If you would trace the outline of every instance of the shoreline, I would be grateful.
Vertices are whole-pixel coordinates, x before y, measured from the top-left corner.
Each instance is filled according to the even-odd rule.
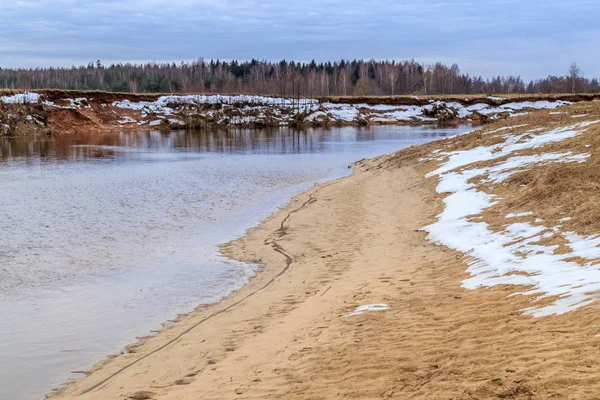
[[[423,227],[430,229],[444,210],[449,195],[439,192],[440,178],[427,175],[444,166],[440,151],[466,151],[490,144],[494,146],[512,135],[522,141],[537,137],[536,124],[546,128],[585,126],[572,118],[600,116],[597,104],[571,106],[563,113],[541,112],[497,124],[469,134],[404,149],[397,153],[355,163],[352,175],[317,186],[295,197],[243,237],[221,246],[223,255],[241,261],[262,263],[262,267],[247,285],[216,304],[198,309],[130,348],[131,352],[99,362],[87,377],[73,381],[49,398],[72,399],[192,399],[267,398],[503,398],[594,398],[600,389],[597,310],[586,305],[557,315],[538,317],[523,312],[534,306],[541,309],[556,301],[556,295],[540,300],[538,292],[524,292],[521,287],[504,283],[483,285],[471,291],[463,284],[474,275],[470,254],[432,243]],[[500,212],[484,211],[481,216],[499,235],[510,212],[522,224],[537,217],[523,211],[513,197],[519,195],[522,181],[515,178],[497,189],[509,205],[499,202]],[[592,132],[582,131],[581,139],[547,145],[553,150],[576,150],[600,147]],[[530,170],[540,174],[549,168],[579,168],[572,166],[535,164]],[[588,232],[592,228],[576,225],[579,217],[575,213],[573,222],[564,222],[570,230]],[[556,210],[533,209],[547,219],[562,215]],[[490,190],[491,183],[484,181],[475,188]],[[540,155],[529,148],[527,156]]]
[[[322,183],[318,183],[309,189],[293,197],[282,207],[273,212],[257,226],[250,228],[244,236],[219,246],[220,253],[226,257],[241,262],[258,263],[260,267],[252,278],[240,289],[231,293],[218,302],[199,306],[191,312],[180,314],[175,319],[165,322],[162,328],[149,335],[139,338],[138,342],[126,346],[127,353],[109,356],[93,365],[91,369],[71,372],[86,375],[81,378],[75,378],[45,395],[50,399],[59,398],[88,398],[96,398],[93,393],[96,389],[101,390],[109,381],[145,359],[165,349],[202,324],[241,305],[246,300],[267,289],[290,268],[297,258],[277,242],[287,234],[287,224],[294,214],[301,212],[317,200],[315,195],[322,190],[353,178],[356,174],[360,164],[369,160],[360,160],[352,166],[352,174]],[[153,341],[161,338],[167,340],[158,347],[142,353],[143,355],[125,363],[115,371],[97,382],[87,386],[80,384],[94,374],[102,371],[113,363],[116,359],[136,354],[142,349],[153,345]],[[245,241],[258,235],[268,238],[263,242],[270,250],[258,253],[248,252]],[[139,391],[126,398],[153,398],[151,394]],[[331,286],[320,294],[324,295],[330,290]],[[188,385],[181,382],[175,385]],[[255,258],[262,256],[267,259]],[[99,394],[100,398],[105,394]]]
[[[100,381],[85,388],[81,392],[68,394],[72,386],[110,364],[114,359],[124,355],[137,354],[140,347],[147,346],[152,339],[156,339],[162,335],[172,336],[170,330],[188,322],[190,317],[201,318],[157,348],[150,351],[142,357],[133,360],[117,370],[118,374],[131,367],[144,359],[176,342],[180,338],[205,322],[236,307],[259,292],[268,288],[275,280],[286,272],[294,261],[294,256],[288,253],[274,240],[270,240],[268,244],[277,255],[273,258],[279,258],[278,262],[265,263],[262,259],[255,259],[240,251],[236,243],[242,241],[254,232],[260,231],[264,224],[279,224],[279,228],[272,233],[285,235],[285,223],[291,216],[307,207],[314,199],[313,195],[322,189],[338,182],[352,177],[354,170],[351,175],[335,178],[327,182],[317,183],[310,188],[294,196],[282,206],[278,208],[256,226],[248,229],[244,236],[218,246],[219,252],[224,257],[240,262],[256,263],[259,267],[256,272],[244,286],[214,303],[201,304],[190,312],[177,314],[175,318],[164,322],[161,328],[152,332],[152,334],[140,337],[136,343],[131,343],[125,347],[126,353],[110,355],[94,364],[89,370],[70,371],[74,374],[84,374],[84,377],[74,378],[46,394],[47,399],[61,398],[65,395],[77,397],[93,391],[107,382],[117,374],[112,374]],[[283,264],[284,266],[277,269],[277,264]]]

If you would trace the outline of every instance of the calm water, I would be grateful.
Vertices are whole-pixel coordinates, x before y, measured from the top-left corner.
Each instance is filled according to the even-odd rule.
[[[20,139],[0,142],[0,325],[0,399],[37,399],[53,387],[75,376],[68,371],[84,369],[159,326],[162,322],[203,303],[213,302],[244,284],[254,273],[256,266],[235,262],[219,256],[216,246],[240,235],[290,198],[318,182],[344,176],[351,162],[466,131],[466,127],[455,129],[400,127],[345,128],[299,132],[283,129],[272,131],[250,130],[223,132],[150,132],[61,137],[51,140]]]

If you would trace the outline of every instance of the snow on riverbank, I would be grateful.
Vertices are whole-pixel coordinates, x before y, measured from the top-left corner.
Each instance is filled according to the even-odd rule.
[[[350,123],[362,121],[369,121],[375,123],[420,122],[437,122],[440,114],[444,114],[450,119],[472,119],[477,114],[494,119],[502,115],[510,115],[523,110],[553,109],[567,105],[572,103],[558,100],[554,102],[546,101],[511,103],[498,106],[491,106],[485,103],[464,106],[457,102],[430,101],[428,105],[401,105],[397,106],[387,105],[351,104],[320,102],[314,99],[292,99],[257,96],[185,95],[160,96],[155,102],[132,102],[128,100],[113,102],[112,107],[142,111],[143,116],[153,113],[172,115],[179,106],[218,105],[232,105],[243,106],[244,113],[250,115],[250,123],[253,119],[252,114],[263,114],[268,109],[278,109],[283,115],[277,116],[287,123],[292,121],[291,115],[303,114],[305,121],[311,122],[320,121],[328,121]]]
[[[558,296],[547,305],[530,307],[524,311],[537,317],[568,312],[596,301],[597,297],[593,293],[600,291],[600,270],[596,264],[600,259],[600,234],[586,237],[570,232],[561,232],[560,226],[545,226],[540,224],[542,220],[536,219],[535,223],[521,222],[510,223],[500,232],[491,230],[487,222],[474,218],[501,200],[477,187],[476,181],[491,184],[500,184],[512,174],[542,163],[581,163],[586,161],[588,154],[548,153],[529,155],[518,155],[522,151],[535,149],[579,135],[588,127],[600,121],[590,121],[552,130],[533,129],[519,135],[504,135],[502,143],[489,146],[482,146],[463,151],[443,152],[435,155],[447,157],[445,161],[427,177],[439,177],[438,192],[448,194],[444,200],[445,206],[436,223],[423,228],[428,234],[428,240],[462,252],[468,256],[470,278],[463,282],[463,286],[468,289],[501,285],[520,285],[532,288],[521,294],[527,295],[536,294],[538,300]],[[550,238],[556,235],[562,235],[571,251],[566,254],[555,254],[556,246],[541,245],[538,241]],[[530,212],[505,215],[508,219],[529,216]],[[579,256],[586,262],[582,265],[571,259]],[[486,167],[471,167],[478,162],[486,162]]]
[[[394,105],[382,104],[355,104],[331,102],[308,98],[289,98],[241,95],[169,95],[154,98],[150,94],[143,100],[134,95],[129,96],[120,94],[97,93],[84,96],[80,93],[72,98],[42,93],[26,92],[0,97],[0,104],[39,104],[46,110],[68,110],[83,114],[88,125],[99,124],[84,129],[128,128],[150,128],[173,129],[218,126],[247,127],[364,125],[375,124],[417,124],[447,122],[481,122],[525,114],[529,111],[543,109],[555,109],[572,103],[563,100],[512,102],[506,99],[497,100],[486,98],[465,99],[463,103],[456,101],[428,100],[416,97],[401,100],[415,103]]]
[[[0,103],[11,104],[26,104],[37,103],[40,98],[40,94],[29,92],[24,93],[6,96],[0,96]]]
[[[559,100],[555,101],[513,102],[500,105],[489,105],[483,99],[467,106],[455,101],[428,100],[428,104],[422,106],[424,99],[414,98],[416,105],[352,104],[321,102],[316,99],[300,99],[242,95],[168,95],[159,97],[154,101],[137,101],[129,99],[110,102],[112,108],[141,112],[142,119],[151,114],[166,116],[195,111],[200,107],[211,111],[203,110],[206,117],[214,117],[215,111],[232,106],[240,113],[250,118],[246,119],[226,120],[229,124],[238,122],[243,123],[265,120],[266,112],[271,112],[273,118],[279,119],[282,124],[290,123],[296,115],[302,115],[307,122],[336,122],[349,123],[370,121],[374,123],[425,122],[436,122],[443,116],[443,120],[454,119],[467,120],[483,116],[492,119],[505,115],[520,115],[523,110],[555,109],[572,103]],[[94,98],[79,97],[74,99],[64,98],[61,105],[45,100],[44,95],[32,92],[1,96],[0,102],[7,104],[28,104],[42,102],[47,106],[68,109],[77,109],[88,107]],[[151,121],[137,121],[141,125]]]

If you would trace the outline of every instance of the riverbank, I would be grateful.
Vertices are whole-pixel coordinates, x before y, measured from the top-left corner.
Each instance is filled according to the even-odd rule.
[[[102,399],[283,398],[566,398],[593,399],[600,388],[599,314],[596,309],[599,254],[597,232],[597,186],[600,170],[600,106],[596,103],[580,103],[555,111],[542,111],[498,122],[480,131],[403,150],[395,154],[357,163],[354,175],[310,190],[299,196],[243,238],[223,246],[223,253],[236,259],[261,263],[264,267],[249,284],[216,305],[201,308],[132,347],[129,352],[101,362],[87,376],[50,395],[54,398]]]
[[[290,127],[300,128],[357,125],[370,125],[393,124],[400,125],[433,124],[454,125],[468,123],[476,125],[510,117],[519,116],[538,109],[553,109],[574,103],[595,100],[595,95],[469,96],[423,96],[291,98],[242,95],[164,95],[45,90],[36,92],[0,91],[0,136],[71,134],[129,129],[142,130],[167,130],[186,129]]]

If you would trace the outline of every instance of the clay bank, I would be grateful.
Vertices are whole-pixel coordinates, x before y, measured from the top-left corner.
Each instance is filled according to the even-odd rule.
[[[241,128],[290,126],[299,128],[356,125],[370,125],[393,124],[400,125],[482,123],[522,115],[536,109],[555,109],[575,102],[595,100],[593,95],[529,96],[459,96],[425,97],[406,96],[388,97],[287,98],[245,95],[143,95],[119,93],[45,90],[36,92],[0,92],[0,136],[7,136],[65,134],[122,129],[147,130],[228,127]]]

